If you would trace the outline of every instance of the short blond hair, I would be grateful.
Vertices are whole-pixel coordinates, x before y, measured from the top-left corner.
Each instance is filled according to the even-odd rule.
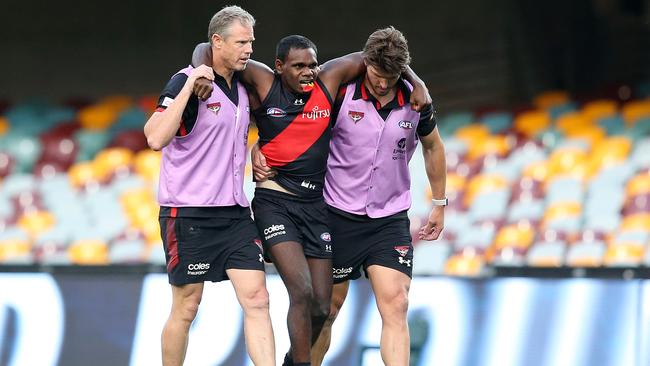
[[[228,30],[234,21],[238,21],[243,25],[249,25],[254,28],[255,22],[255,18],[245,10],[238,6],[232,5],[222,8],[221,10],[214,14],[209,24],[208,35],[208,39],[210,42],[213,34],[218,34],[225,39],[228,35]]]

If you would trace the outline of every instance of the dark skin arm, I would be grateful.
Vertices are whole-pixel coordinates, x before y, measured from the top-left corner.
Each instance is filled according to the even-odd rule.
[[[319,75],[331,96],[335,96],[340,86],[362,75],[365,71],[365,65],[361,51],[327,61],[321,68]],[[272,84],[274,76],[273,71],[266,65],[251,59],[243,73],[243,81],[254,88],[261,100],[265,99]],[[414,86],[409,102],[414,110],[418,111],[433,102],[424,83],[409,66],[402,76]],[[194,50],[192,58],[192,66],[197,66],[204,64],[208,66],[212,66],[212,51],[209,43],[205,42],[197,45]],[[205,101],[212,93],[212,82],[200,78],[195,84],[194,93]]]
[[[265,99],[272,85],[274,78],[274,74],[272,70],[264,64],[251,59],[241,74],[243,82],[254,89],[261,101]],[[197,45],[194,50],[192,58],[192,66],[197,66],[203,64],[208,66],[212,66],[212,50],[209,42],[205,42]],[[198,86],[195,86],[194,91],[201,98],[205,96],[204,101],[212,93],[212,83],[207,80],[197,80]]]
[[[364,74],[366,67],[361,51],[330,60],[323,65],[319,74],[320,79],[325,85],[330,95],[335,96],[341,84],[344,84]],[[431,104],[432,100],[425,84],[415,73],[409,66],[402,76],[413,85],[414,88],[411,94],[409,102],[414,110],[419,111],[426,106]]]

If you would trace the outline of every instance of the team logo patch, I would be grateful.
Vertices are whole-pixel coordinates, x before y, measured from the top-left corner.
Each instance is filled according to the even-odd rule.
[[[348,114],[349,117],[356,123],[361,120],[364,116],[364,114],[363,112],[353,111],[349,111]]]
[[[215,102],[217,103],[211,103],[207,104],[206,108],[215,114],[215,115],[218,114],[219,111],[221,107],[221,103],[219,102]]]
[[[279,108],[275,107],[272,107],[267,109],[267,113],[266,114],[271,117],[280,118],[286,116],[286,112],[283,110]]]
[[[331,241],[331,237],[330,233],[326,232],[325,232],[321,234],[320,237],[323,241],[329,242]]]
[[[412,129],[413,127],[413,123],[410,121],[403,120],[398,123],[398,125],[399,127],[405,129]]]
[[[410,248],[410,246],[395,246],[394,248],[398,253],[401,257],[402,257],[406,256]]]
[[[301,98],[296,98],[293,103],[295,105],[303,105],[305,104],[303,99]]]

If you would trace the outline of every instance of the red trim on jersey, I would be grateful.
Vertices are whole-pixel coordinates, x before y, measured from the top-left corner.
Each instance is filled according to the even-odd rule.
[[[344,96],[346,94],[347,86],[341,86],[338,91],[336,98],[337,99]]]
[[[170,272],[177,266],[179,262],[178,251],[178,242],[175,231],[175,218],[168,218],[166,222],[166,235],[167,247],[169,259],[167,266],[167,271]]]
[[[404,106],[405,102],[403,93],[401,89],[399,87],[397,90],[397,95],[398,103],[400,107]]]
[[[261,152],[265,155],[267,163],[270,167],[284,166],[294,161],[316,143],[323,133],[329,126],[331,111],[331,104],[325,93],[319,84],[315,82],[314,89],[303,109],[302,113],[298,114],[285,129],[270,141],[261,147]]]
[[[368,96],[366,91],[365,82],[361,84],[361,95],[363,100],[368,100]]]
[[[180,132],[180,136],[186,136],[188,134],[183,120],[181,120],[180,129],[179,127]]]

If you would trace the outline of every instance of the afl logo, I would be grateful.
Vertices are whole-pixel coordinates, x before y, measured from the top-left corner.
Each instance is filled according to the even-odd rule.
[[[323,241],[329,242],[331,241],[331,237],[330,233],[326,232],[325,232],[321,234],[320,237]]]
[[[404,121],[400,121],[398,125],[399,125],[400,128],[407,129],[412,129],[413,127],[413,123],[411,121],[407,121],[403,120]]]
[[[211,103],[207,104],[206,108],[215,114],[215,115],[218,114],[219,111],[221,107],[220,101],[215,103]]]
[[[364,114],[363,112],[353,111],[349,111],[348,114],[349,117],[356,123],[361,120],[364,116]]]
[[[267,109],[267,113],[266,113],[268,116],[278,118],[286,116],[286,112],[283,110],[279,108],[275,107],[272,107]]]

